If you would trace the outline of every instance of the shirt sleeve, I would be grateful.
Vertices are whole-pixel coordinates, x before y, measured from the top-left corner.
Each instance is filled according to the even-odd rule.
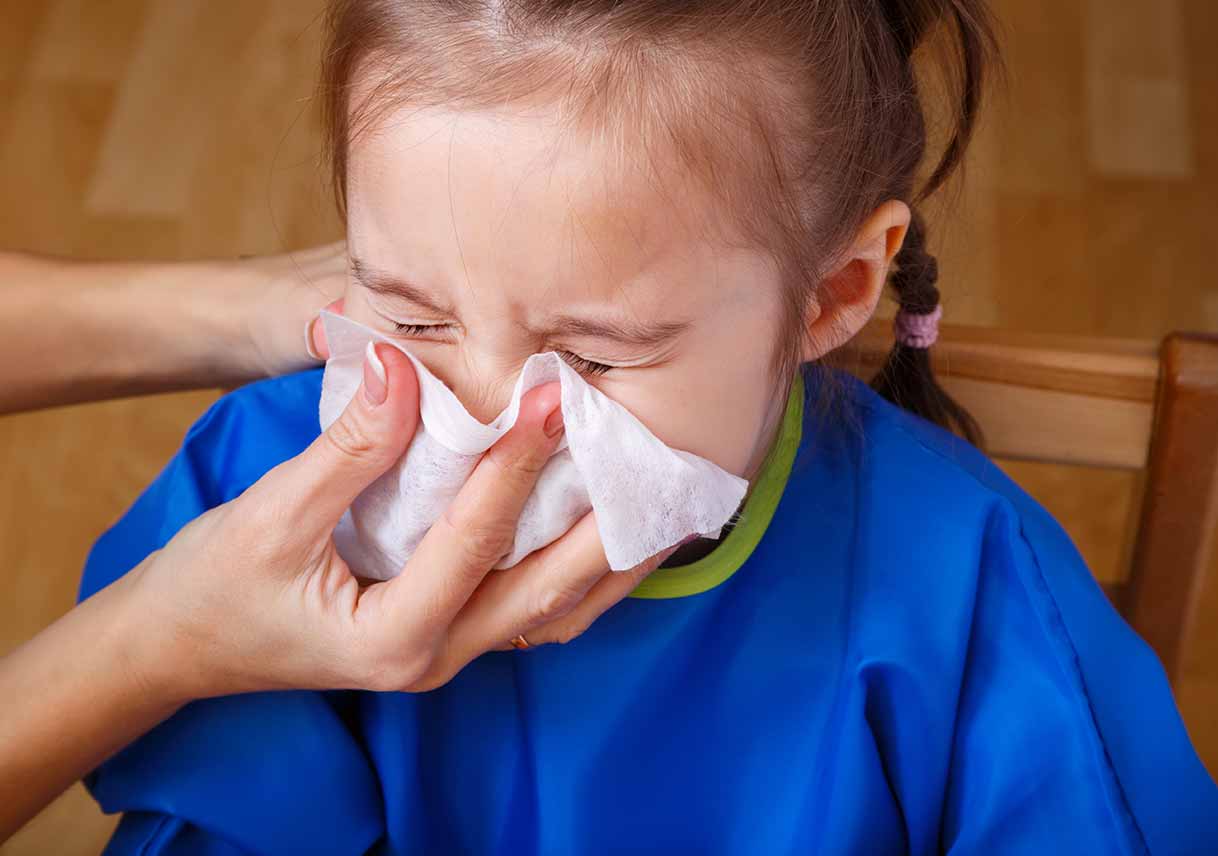
[[[1218,792],[1191,745],[1158,659],[1111,607],[1063,529],[1032,499],[1018,496],[998,504],[987,528],[955,727],[943,825],[943,850],[953,853],[1049,853],[1066,852],[1182,854],[1218,853]]]

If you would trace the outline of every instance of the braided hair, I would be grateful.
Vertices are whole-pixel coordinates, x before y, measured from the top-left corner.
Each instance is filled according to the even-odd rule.
[[[899,307],[895,323],[897,338],[882,370],[871,380],[871,387],[890,402],[960,434],[976,446],[984,446],[984,435],[975,419],[943,389],[935,377],[928,352],[937,337],[937,323],[941,313],[937,259],[928,251],[926,224],[916,207],[941,187],[962,162],[964,152],[974,132],[985,85],[984,72],[995,60],[992,32],[983,5],[969,0],[881,0],[880,4],[905,69],[904,75],[913,106],[918,104],[914,55],[933,27],[940,22],[950,22],[958,36],[952,57],[959,88],[954,131],[934,171],[911,203],[913,213],[902,249],[898,253],[888,282],[897,296]],[[918,126],[924,126],[920,106],[916,106]]]
[[[935,336],[919,336],[916,329],[918,320],[932,317],[936,323],[941,312],[937,259],[926,250],[926,230],[921,216],[915,212],[889,282],[898,297],[899,307],[896,323],[898,336],[884,366],[871,382],[871,387],[886,399],[939,425],[954,429],[976,446],[984,446],[984,436],[976,420],[943,389],[933,374],[929,352]],[[915,327],[915,335],[901,333]]]

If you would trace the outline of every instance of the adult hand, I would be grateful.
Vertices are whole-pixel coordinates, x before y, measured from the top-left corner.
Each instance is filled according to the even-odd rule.
[[[345,240],[328,245],[270,256],[244,258],[227,264],[241,277],[247,280],[252,303],[243,314],[249,350],[255,361],[251,369],[260,376],[276,376],[308,368],[316,364],[320,352],[309,353],[302,331],[308,326],[311,333],[319,309],[340,297],[346,289],[348,269]]]
[[[610,573],[591,512],[563,537],[505,572],[490,569],[510,549],[519,513],[561,434],[558,384],[547,384],[524,397],[516,425],[483,458],[450,508],[433,526],[398,578],[363,586],[335,549],[330,533],[355,497],[404,453],[418,421],[418,384],[409,360],[394,347],[379,346],[380,370],[366,363],[363,384],[341,418],[300,456],[279,466],[235,500],[200,517],[125,578],[143,624],[159,637],[146,643],[145,681],[178,701],[210,695],[275,688],[365,688],[377,690],[426,690],[443,684],[472,659],[522,633],[534,644],[569,641],[632,589],[669,554],[669,550],[628,573]]]

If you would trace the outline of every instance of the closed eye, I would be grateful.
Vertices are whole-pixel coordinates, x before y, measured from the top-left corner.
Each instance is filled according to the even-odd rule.
[[[567,351],[560,351],[559,354],[571,366],[582,374],[593,375],[602,375],[608,372],[613,366],[588,360],[584,358]]]
[[[438,324],[433,325],[421,324],[409,324],[394,322],[395,329],[399,334],[408,335],[420,335],[428,331],[442,329],[448,325]]]
[[[559,355],[573,368],[582,374],[593,376],[603,375],[615,367],[602,363],[592,361],[568,351],[558,351]],[[396,332],[402,335],[413,336],[423,335],[430,331],[440,330],[448,326],[444,324],[416,324],[393,322]]]

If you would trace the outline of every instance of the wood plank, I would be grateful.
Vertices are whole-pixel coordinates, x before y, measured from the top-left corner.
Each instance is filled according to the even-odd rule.
[[[70,255],[75,246],[82,213],[81,208],[112,102],[113,88],[105,84],[51,81],[22,83],[14,102],[6,105],[5,133],[0,142],[0,187],[7,202],[0,206],[0,238],[8,248]]]
[[[239,64],[225,59],[241,53],[252,39],[266,10],[266,2],[223,3],[220,11],[210,0],[181,0],[153,3],[116,105],[86,205],[91,214],[119,214],[158,218],[187,216],[196,169],[232,93],[241,90],[247,71]]]
[[[943,324],[940,339],[930,353],[937,374],[947,377],[987,380],[1045,390],[1141,402],[1154,402],[1158,368],[1157,343],[1144,340],[1060,335],[971,326]],[[842,363],[863,372],[879,371],[894,343],[890,321],[871,321],[857,339],[843,350]]]
[[[1088,466],[1140,469],[1146,465],[1154,407],[1147,403],[1002,384],[957,377],[948,377],[942,380],[945,389],[972,413],[986,433],[987,447],[991,454],[1021,460],[1045,461]]]
[[[1184,56],[1181,0],[1123,0],[1118,5],[1104,0],[1086,0],[1086,69],[1089,164],[1094,171],[1116,176],[1137,176],[1176,180],[1192,176],[1196,168],[1188,84]]]
[[[44,0],[30,5],[46,5],[49,9],[48,18],[38,40],[34,43],[38,49],[31,62],[29,72],[30,78],[46,81],[61,81],[115,84],[121,81],[126,71],[127,61],[142,30],[149,0],[107,0],[103,4],[92,0]]]
[[[1128,615],[1135,628],[1158,652],[1170,677],[1178,677],[1184,656],[1183,646],[1197,618],[1200,593],[1218,541],[1218,336],[1174,335],[1166,340],[1163,353],[1164,373],[1151,454],[1149,483],[1126,602]]]
[[[1153,344],[1137,340],[1110,340],[944,325],[941,338],[932,351],[933,364],[945,388],[976,417],[986,433],[987,451],[994,455],[1014,459],[1140,470],[1147,463],[1158,362]],[[881,367],[893,342],[888,322],[872,322],[861,337],[830,362],[869,380]]]

